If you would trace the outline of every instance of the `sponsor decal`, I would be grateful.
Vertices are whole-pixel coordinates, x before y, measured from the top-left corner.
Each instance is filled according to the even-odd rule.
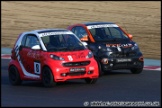
[[[16,45],[15,50],[16,56],[22,70],[26,78],[27,77],[35,79],[39,79],[40,77],[40,76],[33,74],[32,74],[25,69],[23,64],[23,60],[22,62],[21,57],[19,53],[19,46],[21,45]],[[17,44],[18,44],[18,43],[17,42]]]
[[[33,74],[30,73],[26,71],[23,65],[19,55],[18,56],[19,63],[24,74],[26,76],[30,78],[40,78],[40,76]]]
[[[101,25],[91,25],[86,27],[89,29],[97,28],[110,27],[118,27],[118,25],[114,24],[103,24]]]
[[[35,59],[39,59],[40,58],[40,54],[35,52],[31,52],[33,51],[31,49],[27,54],[28,57],[31,57]]]
[[[124,47],[122,48],[132,47],[133,45],[129,43],[127,44],[106,44],[106,47]]]
[[[74,34],[72,32],[68,31],[69,32],[65,31],[67,32],[52,32],[40,33],[39,35],[40,37],[52,35],[56,35],[67,34]]]
[[[86,71],[86,68],[70,68],[70,72],[82,72]]]
[[[131,62],[133,60],[129,58],[130,59],[117,59],[117,62]]]

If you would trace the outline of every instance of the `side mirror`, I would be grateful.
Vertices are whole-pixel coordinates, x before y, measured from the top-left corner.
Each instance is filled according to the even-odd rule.
[[[128,38],[132,40],[133,36],[130,34],[128,34]]]
[[[86,35],[81,38],[79,39],[84,42],[88,41],[88,36]]]
[[[86,46],[88,45],[87,42],[82,42],[83,45]]]
[[[40,45],[35,45],[30,49],[36,50],[40,50],[40,48],[41,50]]]

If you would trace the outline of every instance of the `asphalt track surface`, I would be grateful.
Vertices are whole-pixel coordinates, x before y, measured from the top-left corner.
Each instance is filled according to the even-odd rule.
[[[154,105],[158,105],[161,106],[161,71],[145,70],[140,74],[132,74],[127,70],[123,70],[113,71],[113,72],[103,76],[99,78],[96,84],[87,84],[82,80],[71,80],[64,83],[60,83],[55,86],[51,88],[45,88],[42,84],[41,82],[35,81],[25,81],[19,86],[14,86],[10,85],[8,77],[8,71],[7,71],[9,60],[7,59],[1,59],[1,106],[4,107],[8,107],[6,106],[13,107],[49,107],[75,107],[81,106],[79,107],[84,107],[84,105],[88,106],[92,106],[89,104],[94,101],[103,103],[110,102],[135,102],[133,103],[144,102],[146,106],[149,102],[154,103]],[[113,104],[108,104],[111,105],[115,105]]]

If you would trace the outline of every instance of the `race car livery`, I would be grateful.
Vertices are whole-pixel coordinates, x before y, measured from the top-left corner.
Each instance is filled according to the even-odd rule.
[[[144,62],[143,59],[143,55],[138,46],[132,39],[132,35],[125,32],[121,27],[116,24],[112,22],[88,22],[86,23],[75,24],[68,26],[67,30],[68,29],[72,31],[72,32],[76,34],[81,41],[85,42],[87,43],[83,45],[86,45],[93,53],[95,58],[98,63],[99,68],[100,72],[99,71],[100,75],[102,75],[112,70],[123,69],[127,69],[131,70],[132,73],[137,74],[141,73],[143,70],[143,66]]]
[[[72,79],[84,79],[87,83],[92,84],[96,82],[98,78],[99,74],[97,62],[95,60],[92,52],[87,48],[86,48],[76,35],[69,30],[63,29],[43,29],[41,30],[36,30],[24,32],[20,34],[12,50],[11,60],[8,67],[9,77],[9,79],[12,85],[19,85],[21,84],[23,80],[38,80],[42,81],[43,85],[47,87],[51,87],[57,83],[57,82],[61,82],[66,81]]]

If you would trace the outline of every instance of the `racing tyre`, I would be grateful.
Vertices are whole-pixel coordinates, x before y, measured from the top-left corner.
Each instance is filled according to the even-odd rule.
[[[20,75],[16,67],[14,66],[10,66],[9,69],[9,80],[12,85],[20,85],[22,83],[22,79],[21,81]]]
[[[104,71],[103,73],[101,65],[98,60],[98,59],[95,58],[96,61],[98,65],[99,72],[99,76],[103,76],[104,75]]]
[[[140,74],[143,70],[143,68],[134,68],[130,69],[133,74]]]
[[[55,83],[54,78],[51,70],[47,67],[45,67],[42,72],[42,82],[45,87],[54,87],[52,86],[56,85],[56,81]]]
[[[86,78],[85,81],[87,84],[95,84],[97,82],[97,78],[89,79],[91,78]]]

